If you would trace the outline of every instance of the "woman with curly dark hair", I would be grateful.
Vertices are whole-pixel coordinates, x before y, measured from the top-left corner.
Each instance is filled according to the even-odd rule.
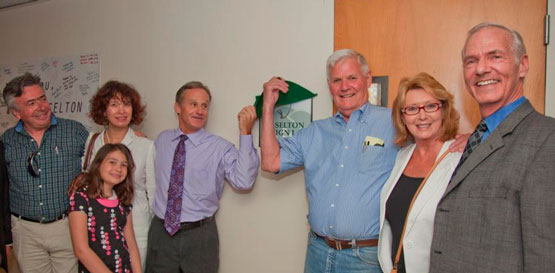
[[[128,84],[117,81],[107,81],[91,99],[91,107],[90,116],[97,124],[106,126],[94,141],[91,158],[103,146],[107,143],[121,143],[126,145],[130,150],[136,166],[133,176],[134,180],[133,219],[133,225],[143,266],[146,258],[148,231],[153,214],[151,209],[156,188],[154,167],[155,149],[153,141],[136,135],[131,125],[138,125],[144,120],[145,106],[141,104],[141,98],[138,92]],[[91,134],[86,142],[88,147],[94,134]]]

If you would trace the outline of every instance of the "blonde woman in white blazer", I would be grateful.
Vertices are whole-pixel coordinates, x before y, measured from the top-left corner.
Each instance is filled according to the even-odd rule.
[[[462,153],[448,151],[458,129],[459,116],[454,108],[452,95],[438,82],[427,73],[421,73],[414,77],[401,80],[398,93],[393,105],[392,114],[396,132],[395,142],[402,148],[397,155],[396,162],[389,178],[382,190],[380,202],[380,235],[378,249],[378,256],[383,272],[392,272],[403,228],[406,222],[401,256],[397,268],[398,272],[425,273],[429,271],[430,251],[432,239],[434,218],[437,205],[447,186]],[[418,188],[429,172],[429,176],[407,215],[408,208]],[[447,151],[445,156],[433,169],[434,163]]]
[[[154,166],[155,154],[154,142],[148,138],[137,136],[134,130],[130,128],[131,124],[139,125],[142,121],[145,113],[140,96],[136,90],[128,84],[116,81],[107,81],[91,99],[90,117],[98,124],[105,125],[105,129],[101,132],[94,142],[91,157],[91,161],[99,149],[107,143],[121,143],[127,146],[131,152],[135,165],[135,169],[133,173],[134,191],[132,214],[133,227],[141,259],[142,268],[145,268],[148,233],[153,214],[152,207],[156,187]],[[87,140],[87,148],[93,136],[92,132]]]

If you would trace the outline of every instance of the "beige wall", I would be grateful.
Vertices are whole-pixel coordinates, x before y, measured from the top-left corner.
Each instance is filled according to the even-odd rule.
[[[146,100],[148,113],[142,129],[151,139],[164,129],[177,126],[172,106],[175,92],[184,83],[191,80],[202,80],[212,89],[213,98],[207,130],[238,144],[236,115],[243,105],[254,103],[254,96],[261,92],[263,83],[275,74],[297,82],[319,94],[314,101],[314,119],[330,116],[332,106],[325,82],[325,60],[333,49],[333,0],[310,1],[288,0],[208,0],[204,1],[156,0],[43,0],[38,3],[0,11],[0,63],[10,63],[45,56],[62,56],[87,52],[99,52],[101,60],[101,83],[111,79],[117,79],[134,84]],[[308,227],[306,220],[307,206],[305,194],[303,172],[298,171],[286,176],[277,176],[261,173],[252,192],[248,194],[237,194],[226,186],[218,215],[221,240],[221,272],[302,272]],[[254,133],[258,146],[258,128]]]

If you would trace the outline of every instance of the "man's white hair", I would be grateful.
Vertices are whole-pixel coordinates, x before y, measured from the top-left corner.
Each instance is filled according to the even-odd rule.
[[[477,25],[468,31],[466,40],[463,48],[461,54],[463,61],[465,57],[465,52],[468,41],[475,33],[482,29],[491,27],[500,29],[505,31],[511,34],[512,40],[510,47],[515,57],[515,61],[518,66],[520,64],[520,60],[522,56],[526,55],[526,49],[522,38],[520,34],[516,31],[505,26],[493,23],[488,22],[484,22]]]
[[[337,62],[342,60],[346,58],[353,58],[357,61],[361,68],[363,74],[366,75],[370,72],[367,62],[363,55],[351,49],[343,49],[335,51],[331,56],[328,57],[327,62],[327,78],[330,79],[331,74],[331,70]]]

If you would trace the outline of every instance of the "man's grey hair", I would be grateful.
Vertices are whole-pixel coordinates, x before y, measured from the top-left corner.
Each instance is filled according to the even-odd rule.
[[[484,28],[492,27],[500,29],[505,31],[511,34],[512,40],[511,46],[510,46],[513,53],[515,57],[515,61],[518,66],[520,64],[520,60],[526,53],[526,49],[521,35],[516,31],[505,26],[498,24],[488,22],[484,22],[477,25],[468,31],[466,40],[463,48],[461,54],[463,61],[465,57],[465,52],[468,41],[475,33]]]
[[[342,49],[336,51],[330,56],[328,57],[327,62],[327,78],[330,79],[332,69],[338,61],[340,61],[346,58],[353,58],[357,61],[361,68],[363,74],[366,75],[370,72],[367,62],[363,55],[351,49]]]
[[[28,72],[20,76],[14,78],[8,82],[3,90],[3,98],[8,108],[8,114],[10,110],[17,110],[15,102],[15,97],[20,97],[23,93],[23,89],[29,86],[38,85],[42,87],[42,85],[40,81],[40,77],[37,75],[33,75]]]

